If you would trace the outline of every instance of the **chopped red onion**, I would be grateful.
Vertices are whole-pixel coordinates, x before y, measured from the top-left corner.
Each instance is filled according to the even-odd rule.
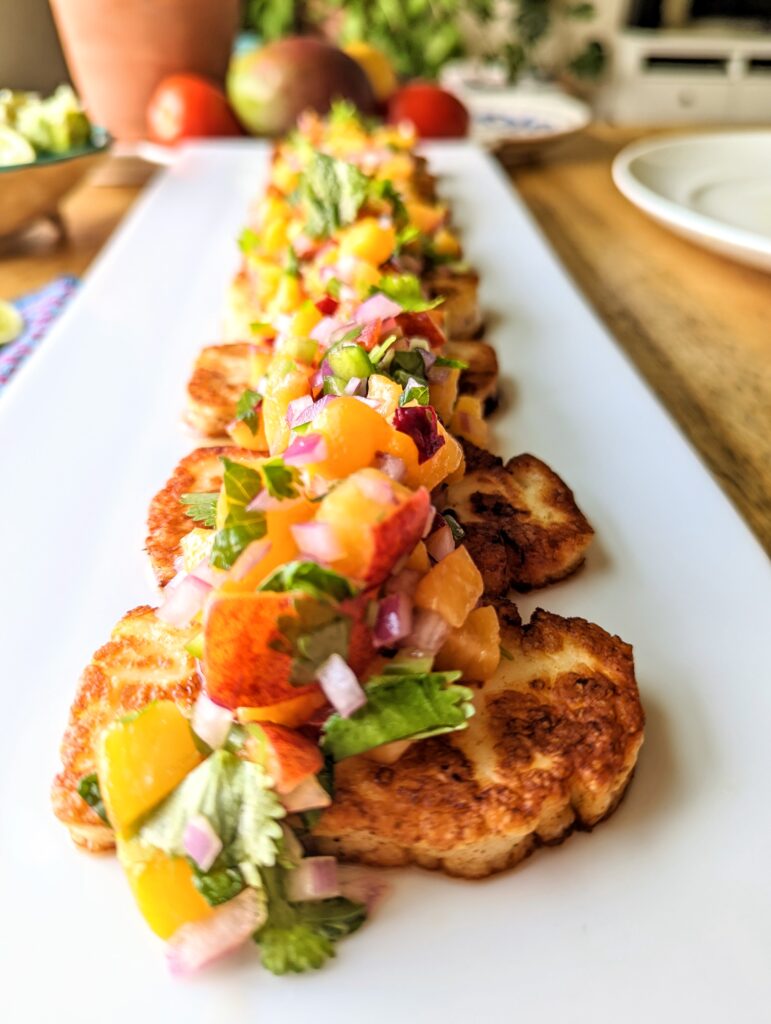
[[[327,442],[323,435],[314,432],[295,436],[283,456],[286,465],[297,466],[324,461],[327,457]]]
[[[291,533],[301,552],[327,563],[337,560],[344,554],[344,550],[330,524],[319,522],[308,522],[290,526]]]
[[[441,367],[432,366],[428,373],[428,379],[429,383],[439,384],[444,382],[448,377],[451,370],[447,367],[439,366]]]
[[[342,326],[340,321],[332,316],[324,316],[320,322],[311,330],[310,337],[325,347],[329,346],[333,336],[338,329]]]
[[[267,511],[275,508],[281,504],[281,499],[272,496],[267,489],[263,489],[252,499],[246,507],[248,511]]]
[[[438,529],[433,531],[427,539],[426,545],[429,554],[436,562],[440,561],[455,550],[455,542],[450,528],[446,523]]]
[[[184,579],[169,592],[164,590],[164,601],[156,611],[157,618],[170,625],[179,628],[183,628],[187,626],[197,613],[201,611],[212,588],[210,584],[189,573]]]
[[[211,565],[208,556],[200,561],[191,572],[190,575],[194,576],[198,579],[203,581],[211,586],[215,586],[218,582],[222,572]]]
[[[397,592],[386,597],[379,602],[373,633],[373,642],[376,647],[393,647],[401,640],[409,636],[412,630],[412,604],[410,599],[404,592]]]
[[[267,910],[255,889],[246,888],[237,896],[215,909],[212,915],[204,919],[182,925],[174,934],[167,945],[167,962],[171,973],[180,976],[191,975],[201,968],[241,946],[264,924],[267,918]]]
[[[366,695],[353,671],[339,654],[334,653],[320,667],[317,674],[319,682],[327,698],[340,715],[347,718],[366,703]]]
[[[233,722],[231,711],[213,702],[202,689],[193,708],[191,726],[193,732],[213,750],[223,748]]]
[[[378,452],[376,458],[375,463],[375,467],[396,482],[401,482],[404,478],[406,474],[406,465],[400,457],[386,453]]]
[[[314,372],[309,381],[310,385],[314,392],[323,386],[324,374],[323,376],[322,372],[320,368]]]
[[[238,557],[230,572],[230,577],[235,580],[240,580],[246,577],[256,565],[262,561],[271,549],[271,541],[265,538],[251,542]]]
[[[354,395],[355,398],[364,404],[374,409],[378,409],[380,404],[377,400],[366,397],[359,395]]]
[[[412,632],[403,646],[426,656],[434,656],[445,642],[450,631],[450,626],[442,616],[433,611],[420,609],[415,616]]]
[[[425,369],[427,373],[432,369],[437,358],[436,354],[429,350],[418,347],[417,351],[419,351],[424,363]]]
[[[414,593],[418,583],[421,578],[421,573],[413,569],[403,569],[397,574],[393,575],[386,581],[385,588],[386,593],[391,594],[404,594],[411,598]]]
[[[430,505],[427,515],[426,522],[422,535],[423,539],[431,533],[437,513],[436,506]]]
[[[297,425],[297,417],[307,408],[313,404],[313,398],[309,395],[303,395],[287,403],[286,421],[290,427]]]
[[[222,841],[215,831],[207,818],[201,814],[196,814],[187,821],[183,834],[183,847],[185,852],[196,864],[201,871],[206,872],[210,869],[223,847]]]
[[[393,422],[395,429],[408,435],[414,441],[418,451],[418,463],[421,464],[433,456],[445,443],[445,437],[439,432],[436,412],[432,406],[399,407],[394,411]]]
[[[324,808],[331,805],[331,798],[329,794],[319,782],[315,775],[310,775],[288,793],[280,795],[281,802],[288,813],[298,813],[309,810]]]
[[[309,396],[305,396],[310,400],[295,413],[291,408],[299,399],[289,403],[286,419],[289,426],[293,428],[312,421],[331,403],[329,402],[336,400],[338,396],[332,395],[326,395],[314,402]]]
[[[356,902],[364,904],[369,912],[379,903],[388,891],[390,887],[383,877],[366,868],[356,865],[343,864],[338,866],[338,877],[341,896]]]
[[[286,876],[286,894],[288,899],[293,902],[315,901],[339,896],[336,858],[330,856],[304,857],[298,866]]]
[[[363,382],[361,377],[351,377],[344,388],[344,394],[349,396],[357,394]]]
[[[362,303],[355,312],[354,317],[357,323],[363,324],[376,319],[384,320],[390,317],[394,317],[402,312],[402,307],[383,293],[376,293]]]

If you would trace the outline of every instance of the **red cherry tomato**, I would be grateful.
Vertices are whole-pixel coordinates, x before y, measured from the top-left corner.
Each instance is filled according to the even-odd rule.
[[[407,85],[394,94],[388,105],[388,121],[395,124],[404,121],[413,122],[418,135],[422,138],[454,138],[467,136],[470,118],[467,109],[456,96],[430,83],[415,82]]]
[[[198,75],[185,73],[170,75],[163,79],[155,89],[147,108],[147,124],[150,137],[157,142],[170,145],[187,138],[219,136],[234,136],[243,134],[223,92],[216,84]]]

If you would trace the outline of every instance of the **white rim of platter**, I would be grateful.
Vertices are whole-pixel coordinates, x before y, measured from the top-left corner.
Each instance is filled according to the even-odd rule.
[[[717,131],[692,135],[672,135],[645,140],[626,147],[615,158],[612,169],[614,183],[627,199],[658,222],[693,242],[737,261],[771,272],[771,129],[765,130]]]

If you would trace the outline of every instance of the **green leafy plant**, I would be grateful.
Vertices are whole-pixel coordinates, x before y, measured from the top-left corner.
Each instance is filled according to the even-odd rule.
[[[562,0],[518,0],[512,3],[509,21],[510,37],[500,52],[487,56],[503,61],[510,81],[516,81],[524,71],[544,70],[538,66],[537,50],[559,19],[579,21],[591,21],[597,13],[593,3],[580,0],[573,2]],[[605,53],[601,44],[593,39],[585,44],[584,48],[567,61],[567,69],[576,77],[588,79],[599,77],[605,66]]]

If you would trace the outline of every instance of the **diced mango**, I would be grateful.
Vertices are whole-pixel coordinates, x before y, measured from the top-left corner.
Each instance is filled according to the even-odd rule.
[[[184,924],[205,919],[213,914],[213,909],[194,886],[192,869],[184,858],[170,857],[161,851],[143,844],[137,839],[124,840],[119,837],[117,841],[117,853],[140,911],[154,933],[163,939],[168,939]]]
[[[341,253],[353,256],[378,266],[390,258],[394,251],[396,244],[396,231],[392,224],[381,223],[379,219],[374,217],[364,217],[341,233],[339,245]]]
[[[326,439],[327,456],[324,460],[309,467],[311,471],[319,473],[328,479],[339,479],[349,475],[357,470],[371,465],[377,452],[385,452],[392,430],[379,412],[354,397],[344,396],[331,402],[313,421],[313,432],[320,434]]]
[[[421,541],[414,548],[405,564],[405,568],[425,574],[430,570],[431,565],[425,542]]]
[[[459,241],[451,231],[446,228],[441,228],[436,233],[433,240],[434,250],[440,255],[452,258],[459,258],[461,254],[461,247]]]
[[[438,422],[438,430],[445,440],[445,444],[436,451],[434,455],[422,463],[418,463],[418,450],[412,438],[400,431],[392,430],[386,451],[401,458],[406,466],[405,482],[412,488],[423,486],[431,491],[441,483],[453,472],[457,469],[463,457],[462,449],[459,443],[447,432],[442,424]]]
[[[290,195],[297,187],[300,177],[299,173],[288,164],[286,160],[280,158],[274,161],[271,170],[271,181],[283,194]]]
[[[227,432],[235,444],[242,448],[252,451],[266,453],[268,448],[264,427],[262,412],[258,409],[257,414],[258,421],[256,433],[252,433],[251,428],[242,420],[233,420],[227,427]]]
[[[450,423],[450,428],[453,434],[462,437],[480,447],[485,447],[489,439],[489,428],[483,417],[482,406],[480,400],[470,395],[461,395],[458,399]]]
[[[290,371],[282,380],[272,383],[264,398],[261,409],[268,449],[271,454],[283,452],[290,443],[290,429],[286,421],[287,411],[290,401],[308,394],[310,390],[307,375],[300,370]]]
[[[150,704],[136,715],[116,720],[102,732],[97,745],[97,771],[100,789],[110,822],[119,835],[129,835],[140,819],[162,801],[202,759],[187,719],[173,701],[158,701]]]
[[[484,606],[471,611],[462,626],[453,630],[438,653],[435,660],[435,669],[442,671],[451,670],[462,670],[464,681],[483,681],[491,677],[497,669],[500,659],[500,628],[497,614],[493,606]]]
[[[307,299],[300,307],[292,318],[288,334],[293,337],[303,338],[308,337],[316,326],[322,320],[322,315],[314,303]]]
[[[265,345],[255,345],[250,353],[249,362],[249,388],[260,391],[259,386],[269,367],[273,354],[272,348]],[[269,330],[273,331],[272,326]]]
[[[428,574],[419,582],[414,595],[415,606],[437,612],[454,628],[461,626],[482,595],[484,588],[482,577],[465,547],[461,546],[434,565]]]
[[[283,273],[279,281],[274,296],[270,304],[271,315],[295,312],[304,300],[300,279],[295,274]]]
[[[260,708],[246,707],[237,708],[236,716],[240,723],[258,722],[271,722],[295,728],[305,724],[315,712],[328,701],[322,691],[315,691],[298,696],[282,702]]]
[[[270,544],[264,556],[242,580],[229,579],[224,582],[221,589],[230,592],[251,592],[275,569],[297,558],[299,551],[290,526],[308,521],[315,515],[318,506],[305,497],[295,499],[283,501],[279,506],[266,512],[266,539]]]
[[[288,239],[287,230],[289,222],[283,218],[276,218],[265,224],[261,233],[260,244],[261,250],[270,256],[276,257],[283,253],[286,249],[288,244]]]

